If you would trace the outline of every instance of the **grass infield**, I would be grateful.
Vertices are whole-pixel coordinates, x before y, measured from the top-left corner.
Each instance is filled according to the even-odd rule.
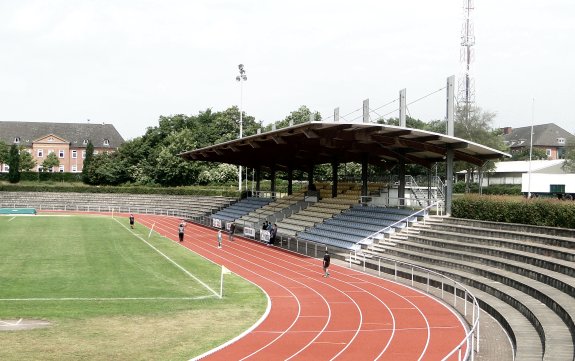
[[[0,332],[0,360],[187,360],[217,346],[239,334],[258,320],[266,309],[266,298],[259,288],[233,274],[225,275],[223,300],[216,297],[213,291],[219,294],[221,267],[208,261],[176,243],[154,233],[148,238],[149,230],[138,223],[132,233],[124,220],[119,222],[111,217],[92,216],[3,216],[0,222],[0,320],[30,319],[48,321],[52,325],[39,329]],[[147,244],[144,239],[180,266],[179,268]]]

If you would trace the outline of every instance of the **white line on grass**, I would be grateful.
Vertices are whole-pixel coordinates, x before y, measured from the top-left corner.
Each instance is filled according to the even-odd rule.
[[[15,217],[13,217],[9,219],[8,222],[9,222],[15,219]]]
[[[24,319],[20,318],[16,323],[13,323],[0,320],[0,326],[15,326],[19,325],[22,321]]]
[[[143,242],[149,246],[165,258],[189,276],[205,287],[207,289],[212,292],[215,296],[219,298],[220,296],[219,294],[206,284],[191,273],[168,256],[163,253],[143,238],[138,234],[135,233],[115,218],[113,218],[115,221],[135,236]]]

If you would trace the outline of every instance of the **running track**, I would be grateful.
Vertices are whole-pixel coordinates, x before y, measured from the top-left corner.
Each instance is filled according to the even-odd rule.
[[[311,258],[235,236],[233,242],[229,242],[225,234],[222,250],[217,248],[216,231],[188,222],[186,229],[186,237],[182,245],[256,284],[264,290],[270,300],[267,314],[250,330],[243,335],[198,358],[204,360],[388,360],[398,361],[421,360],[441,360],[465,337],[465,328],[460,319],[445,305],[424,293],[396,283],[333,264],[330,268],[331,278],[322,278],[321,260]],[[178,218],[156,216],[138,215],[137,222],[150,227],[155,223],[154,230],[177,242]],[[456,354],[449,360],[458,360]]]

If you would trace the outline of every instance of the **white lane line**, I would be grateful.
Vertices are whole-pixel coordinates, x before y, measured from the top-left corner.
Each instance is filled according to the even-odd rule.
[[[147,241],[139,235],[134,232],[117,219],[113,218],[115,221],[127,230],[162,256],[181,270],[186,274],[195,280],[207,289],[212,292],[215,296],[220,297],[220,294],[214,290],[209,286],[194,275],[176,262],[169,257]]]

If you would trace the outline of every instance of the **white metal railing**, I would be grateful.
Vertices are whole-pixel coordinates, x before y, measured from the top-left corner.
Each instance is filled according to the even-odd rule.
[[[432,204],[424,208],[404,217],[388,226],[385,227],[375,232],[356,243],[361,244],[369,244],[373,242],[373,240],[383,239],[385,238],[385,234],[389,234],[392,229],[399,228],[405,222],[405,228],[408,229],[410,221],[413,217],[423,216],[423,221],[425,225],[425,218],[428,214],[431,208],[437,207],[437,204]]]
[[[374,202],[374,196],[360,196],[360,204],[371,205],[393,208],[399,208],[416,210],[417,209],[426,209],[430,211],[434,211],[434,213],[441,216],[444,212],[445,208],[445,201],[432,198],[425,198],[415,199],[407,197],[391,197],[388,193],[386,197],[378,197],[378,202]],[[419,205],[420,203],[427,204],[427,206],[423,207]]]
[[[379,277],[382,277],[382,269],[388,269],[390,273],[393,272],[393,277],[396,282],[400,278],[408,279],[412,287],[416,287],[416,284],[423,284],[424,288],[417,288],[431,294],[430,287],[441,290],[440,298],[448,304],[453,304],[454,309],[457,309],[457,304],[458,298],[463,299],[463,313],[464,317],[468,317],[468,304],[471,304],[471,318],[470,327],[466,332],[465,337],[441,360],[447,360],[456,355],[458,361],[469,360],[473,361],[476,353],[480,351],[479,337],[479,327],[480,309],[479,304],[475,296],[462,284],[438,272],[423,267],[387,257],[368,255],[373,261],[372,266],[376,268]],[[365,253],[359,256],[357,252],[350,252],[349,257],[349,267],[353,269],[353,261],[360,261],[360,265],[365,273],[367,266],[367,258]],[[451,287],[453,291],[453,298],[446,299],[446,286]],[[382,267],[382,262],[390,264],[388,268]],[[415,281],[416,279],[421,279],[426,282]],[[374,263],[377,259],[377,265]]]

